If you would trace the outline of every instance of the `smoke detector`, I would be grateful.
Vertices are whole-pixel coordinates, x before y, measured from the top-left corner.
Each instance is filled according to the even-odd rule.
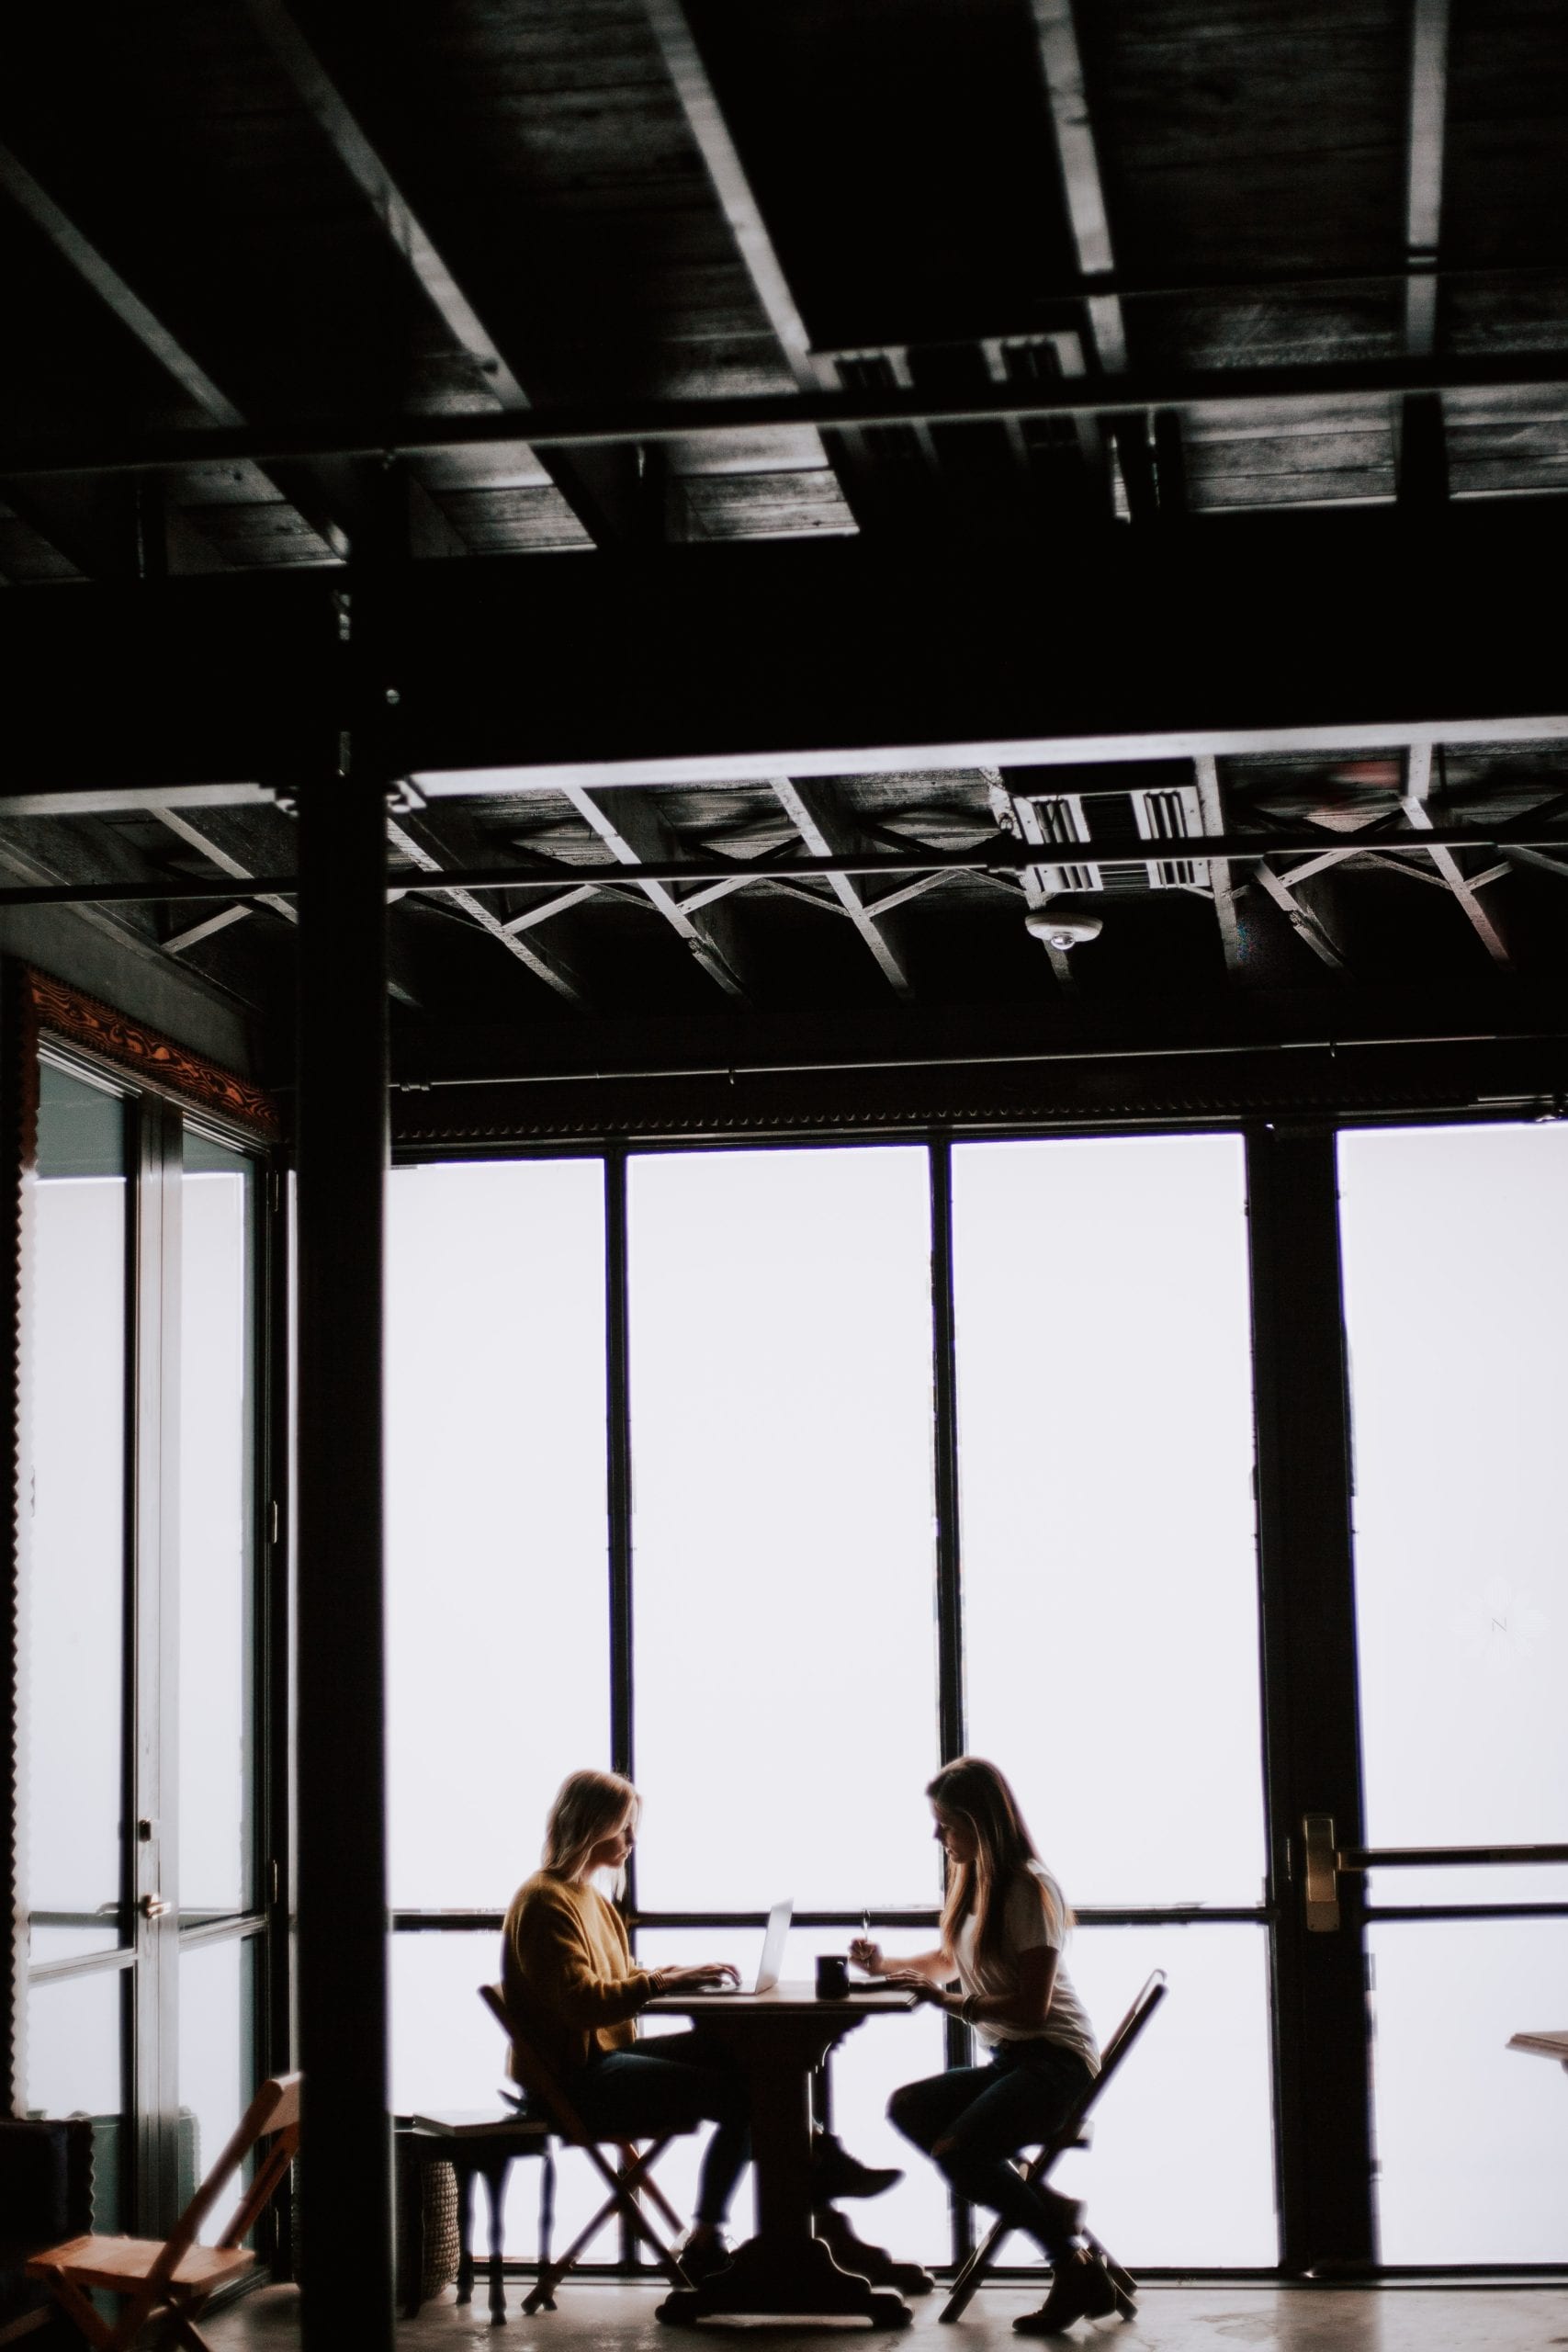
[[[1061,894],[1031,910],[1026,919],[1027,931],[1049,948],[1064,951],[1098,938],[1102,929],[1102,920],[1089,899]]]

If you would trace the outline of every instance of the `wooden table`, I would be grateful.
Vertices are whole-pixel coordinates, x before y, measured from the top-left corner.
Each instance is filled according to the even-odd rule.
[[[811,1985],[783,1984],[768,1994],[677,1994],[656,1997],[646,2013],[682,2016],[728,2043],[750,2088],[758,2228],[755,2236],[738,2248],[728,2267],[694,2289],[675,2290],[657,2307],[660,2320],[680,2324],[713,2315],[864,2317],[879,2327],[905,2327],[913,2316],[900,2296],[840,2267],[813,2226],[810,2079],[831,2048],[870,2017],[906,2013],[917,2004],[914,1993],[901,1988],[853,1988],[840,2000],[818,1999]]]
[[[486,2109],[416,2114],[399,2141],[413,2159],[450,2162],[457,2177],[459,2245],[456,2301],[464,2305],[472,2300],[474,2278],[472,2210],[475,2180],[483,2179],[488,2192],[490,2229],[489,2307],[492,2323],[505,2321],[503,2212],[506,2181],[511,2164],[521,2157],[535,2157],[542,2164],[538,2255],[547,2264],[554,2210],[555,2169],[549,2126],[536,2118]],[[416,2259],[403,2316],[411,2318],[418,2313],[420,2261]]]

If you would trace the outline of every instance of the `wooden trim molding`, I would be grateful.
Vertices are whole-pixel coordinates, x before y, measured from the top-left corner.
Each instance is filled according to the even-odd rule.
[[[265,1091],[141,1023],[30,967],[20,967],[18,996],[22,1023],[34,1047],[44,1034],[91,1052],[186,1102],[240,1124],[268,1143],[281,1140],[283,1129],[277,1104]]]

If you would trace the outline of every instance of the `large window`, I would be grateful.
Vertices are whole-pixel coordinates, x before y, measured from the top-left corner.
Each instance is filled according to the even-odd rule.
[[[953,1150],[953,1198],[960,1491],[969,1744],[1009,1771],[1042,1849],[1077,1906],[1113,1908],[1126,1924],[1082,1931],[1070,1962],[1102,2030],[1125,2007],[1150,1967],[1166,1967],[1173,1994],[1124,2085],[1110,2095],[1090,2177],[1108,2237],[1156,2262],[1261,2263],[1274,2260],[1246,1196],[1240,1141],[1225,1136],[978,1144]]]
[[[28,1929],[24,2098],[37,2112],[86,2111],[95,2120],[95,2213],[99,2225],[164,2229],[251,2097],[265,2045],[265,1849],[260,1700],[265,1622],[258,1466],[262,1454],[264,1250],[257,1159],[164,1098],[94,1062],[47,1048],[39,1062],[36,1157],[24,1194],[20,1747],[26,1801],[21,1881]]]
[[[1564,1536],[1562,1464],[1568,1394],[1568,1132],[1557,1125],[1499,1125],[1371,1132],[1342,1137],[1339,1157],[1355,1448],[1355,1559],[1368,1846],[1429,1850],[1427,1866],[1374,1870],[1370,1879],[1381,2252],[1393,2264],[1568,2260],[1560,2080],[1551,2067],[1506,2049],[1509,2035],[1557,2018],[1568,1951],[1568,1869],[1467,1858],[1465,1849],[1562,1843],[1568,1775],[1568,1542]]]
[[[472,1988],[494,1971],[501,1907],[535,1860],[545,1806],[562,1771],[615,1758],[646,1798],[634,1881],[639,1951],[651,1962],[725,1955],[753,1967],[761,1911],[786,1892],[797,1904],[785,1974],[802,1978],[871,1913],[893,1949],[930,1944],[942,1887],[924,1788],[967,1703],[968,1742],[1005,1765],[1084,1919],[1072,1962],[1103,2031],[1157,1965],[1177,1994],[1108,2109],[1089,2186],[1120,2250],[1148,2262],[1253,2264],[1275,2257],[1245,1196],[1239,1142],[1228,1137],[956,1147],[914,1146],[631,1153],[624,1159],[408,1167],[393,1175],[390,1409],[395,2099],[401,2109],[483,2100],[502,2057]],[[852,2037],[835,2064],[835,2121],[870,2162],[908,2159],[883,2116],[890,2089],[944,2063],[942,2021],[924,2012]],[[909,2158],[906,2184],[877,2205],[874,2233],[908,2256],[949,2259],[948,2199],[935,2172]],[[939,1527],[937,1461],[956,1443],[962,1515]],[[520,2256],[532,2245],[532,2183],[513,2187],[507,2243]],[[664,2175],[678,2198],[691,2188],[696,2146],[672,2149]],[[955,1313],[957,1402],[937,1374],[949,1313]],[[568,2215],[592,2191],[563,2175]],[[961,1600],[960,1644],[937,1640]]]

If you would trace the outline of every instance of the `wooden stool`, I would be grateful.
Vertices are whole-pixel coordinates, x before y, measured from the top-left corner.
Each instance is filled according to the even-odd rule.
[[[416,2113],[403,2142],[416,2156],[452,2163],[457,2181],[459,2247],[456,2301],[461,2305],[473,2300],[472,2205],[475,2180],[482,2177],[487,2190],[490,2218],[489,2309],[492,2324],[506,2321],[502,2268],[504,2249],[503,2207],[506,2181],[513,2161],[530,2156],[540,2160],[539,2258],[542,2267],[549,2263],[554,2214],[555,2165],[549,2124],[537,2117],[481,2110]],[[418,2300],[404,2307],[405,2318],[416,2315]]]

